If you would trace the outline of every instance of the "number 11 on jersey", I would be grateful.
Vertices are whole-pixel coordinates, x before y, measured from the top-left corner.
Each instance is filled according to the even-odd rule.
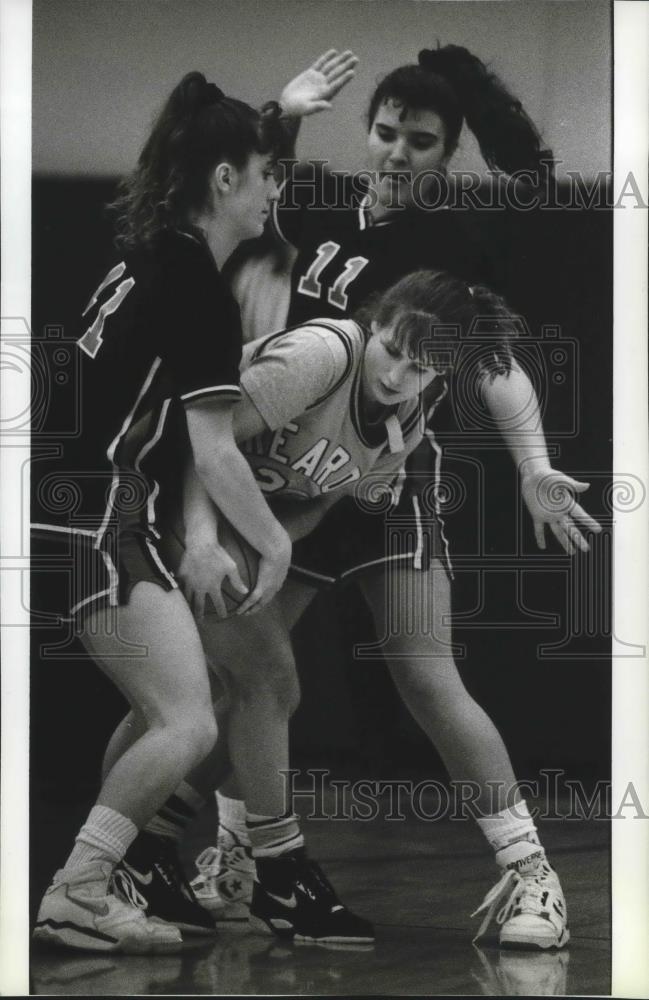
[[[316,257],[306,273],[300,279],[298,286],[298,293],[317,298],[321,298],[322,284],[319,279],[323,271],[333,260],[342,247],[333,241],[327,241],[319,246],[316,252]],[[342,271],[328,290],[327,299],[330,304],[344,311],[348,304],[348,296],[346,291],[351,282],[356,279],[363,269],[369,262],[367,258],[360,256],[348,258]]]

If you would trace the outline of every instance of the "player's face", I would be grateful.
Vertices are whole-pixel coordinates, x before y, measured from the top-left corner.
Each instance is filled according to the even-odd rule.
[[[252,153],[245,167],[239,171],[233,200],[230,207],[235,217],[235,223],[243,240],[261,235],[270,211],[272,201],[276,200],[279,193],[275,178],[272,156]]]
[[[446,131],[441,117],[432,110],[408,110],[402,122],[403,106],[388,100],[378,108],[368,136],[368,169],[378,174],[375,190],[379,205],[385,210],[393,211],[416,204],[419,197],[425,202],[427,190],[434,181],[425,175],[430,172],[443,170],[448,158],[444,151],[445,147]]]
[[[365,350],[362,381],[364,398],[368,406],[393,406],[418,396],[439,373],[432,366],[410,357],[405,343],[401,348],[396,346],[392,327],[378,327],[372,323],[373,334],[368,342]]]

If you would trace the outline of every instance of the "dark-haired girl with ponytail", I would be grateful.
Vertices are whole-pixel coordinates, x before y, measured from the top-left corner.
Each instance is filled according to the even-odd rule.
[[[511,174],[519,170],[535,173],[552,168],[552,156],[521,104],[500,79],[466,48],[449,45],[420,52],[417,63],[392,70],[378,85],[369,103],[367,173],[358,177],[331,178],[310,168],[290,175],[273,212],[277,233],[295,249],[288,324],[353,315],[365,302],[403,276],[424,268],[442,268],[471,286],[492,281],[490,254],[476,246],[462,213],[439,207],[439,188],[457,146],[463,122],[475,135],[488,168]],[[487,917],[501,910],[500,943],[531,947],[561,947],[569,941],[565,904],[557,875],[548,864],[527,807],[515,790],[515,779],[507,752],[493,723],[467,693],[451,654],[449,581],[431,543],[421,546],[419,568],[395,564],[386,544],[389,514],[385,523],[351,500],[342,500],[315,531],[299,565],[316,579],[327,574],[317,556],[338,567],[338,578],[357,579],[372,613],[394,683],[407,706],[442,757],[453,781],[471,781],[479,790],[480,825],[495,854],[503,878],[488,899]],[[544,547],[547,527],[569,554],[589,546],[574,522],[593,532],[599,529],[574,498],[588,487],[551,468],[533,387],[523,371],[514,361],[509,370],[482,382],[483,401],[489,411],[527,414],[526,437],[518,438],[501,425],[520,474],[522,496],[532,517],[538,546]],[[236,785],[222,787],[218,805],[225,820],[219,833],[221,857],[195,882],[202,901],[227,914],[231,897],[218,901],[218,884],[230,885],[237,865],[232,829],[238,839],[245,834]],[[404,551],[408,551],[408,536],[422,538],[421,515],[445,538],[431,491],[418,496],[408,476],[399,502],[389,513],[404,524]],[[391,631],[391,601],[409,603],[415,594],[418,609],[432,603],[434,629],[421,618],[418,628]],[[429,426],[424,452],[418,452],[417,478],[439,482],[440,449]],[[289,85],[280,99],[296,130],[301,112]],[[350,539],[364,544],[364,559],[349,559]],[[449,380],[449,393],[464,374],[460,367]],[[484,310],[490,311],[488,293],[482,291]],[[319,82],[314,76],[312,97],[317,97]],[[562,497],[556,508],[551,498]]]
[[[185,466],[191,454],[201,483],[215,504],[261,556],[259,579],[242,607],[267,603],[282,584],[290,561],[291,540],[272,513],[233,437],[232,410],[240,397],[239,372],[242,342],[238,307],[219,271],[240,241],[260,235],[277,191],[273,169],[284,138],[276,110],[263,115],[194,72],[186,76],[170,95],[114,205],[119,255],[84,309],[80,348],[81,455],[70,456],[68,480],[79,502],[67,519],[37,526],[66,539],[79,556],[71,617],[87,651],[130,702],[131,713],[112,737],[105,757],[102,787],[68,857],[43,898],[34,932],[35,939],[84,950],[137,953],[173,951],[181,946],[180,926],[191,932],[210,933],[214,925],[186,888],[177,883],[176,898],[185,901],[175,923],[152,919],[138,887],[152,884],[152,874],[122,859],[140,831],[173,792],[180,815],[189,808],[183,776],[211,750],[217,735],[206,662],[193,613],[159,547],[166,509],[177,504]],[[235,568],[210,537],[201,547],[211,566],[209,587],[217,603],[225,576],[241,592],[246,590]],[[182,878],[169,860],[173,852],[160,850],[154,864],[168,882]],[[188,560],[178,571],[180,577],[193,570]]]

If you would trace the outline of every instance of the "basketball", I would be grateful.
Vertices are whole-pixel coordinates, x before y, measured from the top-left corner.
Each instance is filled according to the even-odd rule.
[[[242,580],[250,592],[256,584],[258,567],[260,556],[222,516],[219,521],[218,534],[219,543],[235,562]],[[181,517],[172,527],[164,531],[160,549],[166,564],[174,573],[178,572],[185,549],[185,531],[183,522]],[[227,578],[223,582],[222,590],[223,598],[228,616],[232,615],[246,599],[247,595],[238,593]],[[206,594],[205,607],[205,616],[215,614],[214,606],[210,597]]]

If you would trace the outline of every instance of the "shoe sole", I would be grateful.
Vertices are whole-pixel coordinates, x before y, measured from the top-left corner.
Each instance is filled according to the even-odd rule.
[[[570,937],[570,932],[566,929],[564,933],[558,938],[554,937],[548,938],[532,938],[521,935],[509,935],[505,937],[500,936],[500,947],[521,950],[531,949],[545,951],[553,949],[560,949],[564,947],[569,943]]]
[[[351,936],[331,935],[319,937],[312,937],[296,933],[292,927],[280,928],[274,927],[261,918],[251,914],[249,920],[250,932],[262,934],[266,936],[274,936],[284,940],[291,940],[297,943],[306,944],[361,945],[371,945],[375,943],[375,937],[359,936]]]
[[[34,941],[42,944],[69,949],[107,953],[140,954],[164,954],[175,953],[182,950],[182,940],[156,941],[146,941],[133,938],[120,940],[106,935],[90,934],[84,929],[69,923],[48,922],[35,926],[32,936]]]

